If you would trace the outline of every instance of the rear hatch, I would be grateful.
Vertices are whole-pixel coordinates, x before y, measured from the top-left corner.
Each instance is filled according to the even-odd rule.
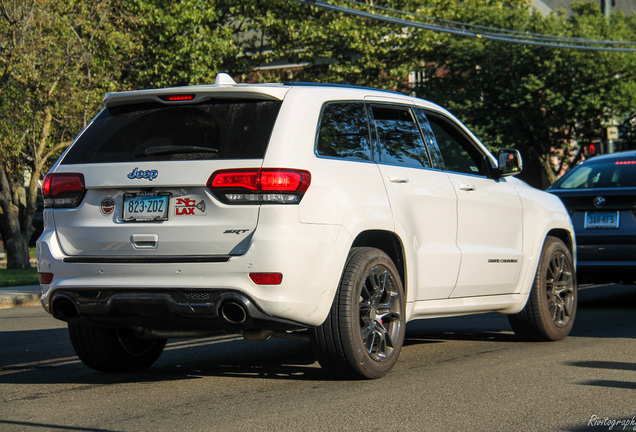
[[[45,180],[46,190],[60,198],[73,193],[73,184],[83,183],[74,193],[82,195],[73,206],[68,199],[48,199],[62,251],[73,260],[137,260],[147,258],[178,259],[187,256],[195,260],[212,260],[216,257],[243,254],[258,223],[259,204],[228,205],[214,195],[207,183],[218,169],[260,169],[284,95],[283,89],[275,89],[266,94],[187,88],[123,93],[107,96],[105,108],[74,143]],[[70,193],[63,189],[70,183]]]
[[[636,188],[606,188],[604,189],[569,190],[553,190],[549,191],[561,198],[569,212],[576,232],[578,251],[578,259],[582,261],[636,260]]]
[[[616,155],[596,158],[578,167],[547,190],[561,198],[571,216],[577,237],[578,257],[580,261],[630,261],[636,259],[636,158],[630,154],[625,156]]]

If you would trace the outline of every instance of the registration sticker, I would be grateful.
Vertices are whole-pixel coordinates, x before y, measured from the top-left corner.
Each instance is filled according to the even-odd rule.
[[[585,220],[584,227],[587,229],[614,229],[619,228],[619,215],[617,210],[613,212],[586,212],[585,216]]]

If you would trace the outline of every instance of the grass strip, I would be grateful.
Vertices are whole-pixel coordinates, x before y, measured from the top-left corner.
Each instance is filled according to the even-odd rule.
[[[35,267],[28,269],[20,269],[18,270],[14,269],[8,270],[5,268],[0,267],[0,287],[14,286],[33,285],[39,285],[37,270]]]

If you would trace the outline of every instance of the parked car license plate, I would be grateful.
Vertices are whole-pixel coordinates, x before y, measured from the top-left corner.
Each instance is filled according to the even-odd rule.
[[[585,217],[585,228],[588,229],[619,228],[619,216],[618,211],[614,212],[586,212]]]
[[[122,220],[127,222],[134,221],[161,221],[168,220],[168,212],[170,196],[169,192],[157,193],[128,193],[124,194],[123,216]]]

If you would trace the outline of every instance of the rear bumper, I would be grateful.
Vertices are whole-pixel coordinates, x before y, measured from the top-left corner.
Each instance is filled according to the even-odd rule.
[[[156,331],[201,331],[222,330],[233,331],[266,329],[280,331],[295,330],[306,327],[300,323],[270,316],[263,311],[247,296],[236,291],[218,290],[209,291],[197,290],[162,291],[142,290],[114,290],[110,289],[96,290],[83,290],[57,290],[50,300],[50,311],[55,318],[68,322],[83,322],[89,324],[116,327],[140,328]]]
[[[577,279],[578,283],[624,283],[629,284],[636,283],[636,261],[578,261],[577,270]]]
[[[580,283],[632,283],[636,281],[636,247],[633,236],[595,238],[588,236],[578,236],[577,241],[578,262],[577,267],[577,278]]]

